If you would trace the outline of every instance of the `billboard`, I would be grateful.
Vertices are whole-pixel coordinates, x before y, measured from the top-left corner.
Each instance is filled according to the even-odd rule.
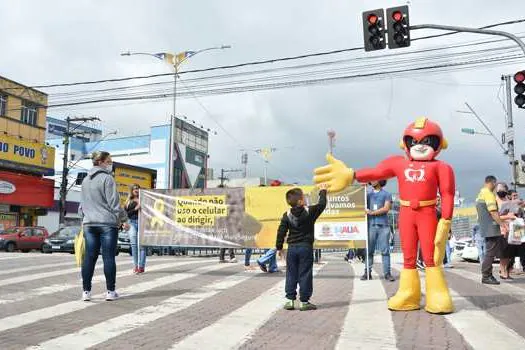
[[[55,148],[42,144],[20,139],[17,137],[13,137],[5,135],[0,135],[0,167],[34,173],[49,176],[54,175]]]
[[[123,207],[128,197],[130,185],[137,184],[144,189],[151,189],[154,187],[154,183],[156,172],[155,170],[127,165],[115,162],[114,163],[113,171],[115,180],[120,197],[121,206]]]
[[[182,189],[170,190],[141,190],[141,208],[139,226],[141,245],[219,247],[243,247],[270,248],[275,247],[277,229],[283,215],[289,208],[285,200],[285,194],[292,187],[255,187],[251,188],[219,188],[199,190]],[[365,188],[361,186],[352,186],[341,192],[329,195],[326,209],[315,225],[316,247],[332,247],[347,248],[356,246],[355,242],[361,242],[357,246],[364,246],[367,234],[365,206]],[[319,197],[318,190],[312,186],[302,186],[307,204],[316,204]]]

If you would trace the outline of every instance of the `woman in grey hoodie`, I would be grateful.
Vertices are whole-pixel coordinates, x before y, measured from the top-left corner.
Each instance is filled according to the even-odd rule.
[[[118,229],[122,223],[128,229],[126,212],[120,206],[120,200],[115,181],[112,174],[112,160],[109,152],[97,151],[92,154],[93,167],[83,181],[81,194],[80,211],[83,218],[83,229],[86,246],[84,260],[82,266],[83,292],[82,300],[91,301],[92,278],[99,253],[102,247],[102,253],[107,290],[106,301],[116,300],[119,296],[115,290],[116,271],[115,256],[117,247]]]

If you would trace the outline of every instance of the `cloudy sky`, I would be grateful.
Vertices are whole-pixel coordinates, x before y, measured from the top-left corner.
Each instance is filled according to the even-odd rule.
[[[148,56],[121,57],[120,53],[126,50],[148,52],[194,50],[224,44],[233,46],[228,50],[207,52],[192,58],[182,69],[187,70],[362,46],[361,12],[370,9],[407,4],[403,1],[271,0],[262,2],[234,0],[171,1],[167,0],[137,1],[55,1],[1,0],[0,27],[2,47],[0,75],[31,85],[104,79],[170,72],[166,66]],[[380,79],[347,80],[334,84],[193,98],[180,98],[176,111],[218,132],[210,140],[211,166],[217,169],[240,167],[240,148],[276,147],[269,169],[270,177],[291,181],[310,182],[312,168],[323,164],[328,145],[326,133],[330,129],[337,131],[336,155],[354,167],[371,166],[387,155],[399,153],[397,146],[401,133],[408,122],[419,116],[427,116],[440,122],[451,146],[440,158],[452,164],[456,171],[458,187],[466,198],[474,197],[485,175],[490,173],[508,181],[510,171],[506,159],[491,137],[462,135],[461,127],[471,127],[483,132],[481,125],[472,116],[458,113],[466,101],[478,112],[497,135],[503,133],[505,125],[504,112],[498,96],[501,86],[501,76],[525,68],[525,58],[521,64],[494,64],[467,70],[440,72],[425,71]],[[521,0],[498,1],[480,0],[414,0],[409,2],[411,24],[435,23],[477,27],[522,18],[525,13],[525,2]],[[47,114],[58,118],[73,115],[100,116],[105,130],[118,129],[120,136],[149,133],[149,126],[167,122],[172,109],[171,99],[143,103],[125,102],[52,109]],[[323,57],[247,68],[243,70],[266,69],[333,60],[360,60],[361,64],[377,56],[403,53],[430,48],[442,48],[426,55],[449,54],[447,63],[460,60],[449,53],[510,46],[511,42],[449,50],[442,50],[448,45],[494,39],[471,34],[459,34],[453,36],[413,42],[409,49],[368,53],[361,50]],[[385,60],[381,70],[409,68],[419,63],[408,56],[405,61]],[[250,152],[249,175],[262,175],[262,160]],[[518,136],[525,125],[525,110],[513,110]],[[525,33],[525,23],[497,28],[515,33]],[[525,142],[518,138],[516,153],[525,153]],[[212,73],[182,75],[181,80],[203,77]],[[52,95],[75,89],[42,89]],[[436,33],[420,30],[411,34],[413,38]],[[88,88],[109,88],[113,85],[102,85]],[[132,81],[125,84],[141,84],[145,81]]]

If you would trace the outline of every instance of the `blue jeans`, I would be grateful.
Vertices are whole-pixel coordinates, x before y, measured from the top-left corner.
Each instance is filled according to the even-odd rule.
[[[144,268],[146,261],[146,251],[143,245],[140,246],[140,253],[139,250],[138,225],[138,222],[135,220],[130,220],[130,226],[129,235],[131,246],[133,261],[135,267]]]
[[[276,255],[277,251],[276,249],[267,249],[264,255],[260,257],[257,261],[257,263],[261,265],[265,265],[268,264],[269,266],[269,270],[268,270],[270,273],[275,272],[278,270]]]
[[[250,262],[251,256],[253,251],[252,248],[246,248],[245,251],[245,266],[250,266]]]
[[[85,242],[85,253],[81,271],[82,272],[83,286],[83,291],[91,291],[92,283],[92,279],[95,267],[99,254],[100,249],[102,248],[102,254],[104,265],[104,271],[106,282],[107,291],[115,291],[116,269],[115,258],[117,246],[118,229],[116,227],[102,226],[83,226]]]
[[[365,272],[371,273],[371,269],[373,262],[374,254],[376,250],[380,251],[382,255],[383,272],[385,276],[386,275],[391,273],[390,254],[389,239],[390,241],[390,229],[388,225],[370,225],[368,233],[368,260],[369,266],[365,267]]]
[[[446,264],[449,265],[453,262],[451,260],[452,254],[452,249],[448,240],[447,239],[446,246]]]
[[[479,259],[480,263],[482,262],[485,256],[486,251],[485,244],[485,239],[482,237],[477,237],[475,240],[476,246],[478,250]]]
[[[309,246],[291,245],[288,247],[287,258],[287,270],[285,286],[286,298],[290,300],[295,300],[297,296],[297,285],[298,283],[300,288],[299,293],[301,302],[308,302],[313,292],[313,247]]]

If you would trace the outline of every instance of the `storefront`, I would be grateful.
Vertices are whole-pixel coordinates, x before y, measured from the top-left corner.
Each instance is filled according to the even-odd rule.
[[[41,175],[54,175],[54,148],[41,144],[6,135],[0,135],[0,230],[13,226],[29,226],[36,225],[38,216],[46,215],[47,209],[53,207],[54,181],[45,179]]]

